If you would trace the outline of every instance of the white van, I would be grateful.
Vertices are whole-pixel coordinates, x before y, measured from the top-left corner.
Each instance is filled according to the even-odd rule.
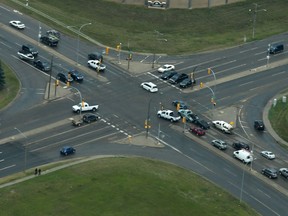
[[[244,149],[236,151],[233,152],[233,157],[234,157],[240,160],[244,163],[249,163],[253,161],[253,157],[251,152]]]

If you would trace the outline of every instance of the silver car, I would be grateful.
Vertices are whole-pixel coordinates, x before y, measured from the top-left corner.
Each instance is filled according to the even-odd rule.
[[[216,147],[221,150],[223,150],[227,149],[227,145],[225,141],[216,139],[214,140],[212,140],[212,145]]]

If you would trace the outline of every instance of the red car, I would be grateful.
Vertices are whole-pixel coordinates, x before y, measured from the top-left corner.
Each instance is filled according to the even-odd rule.
[[[194,134],[198,136],[202,136],[205,135],[205,131],[204,130],[200,128],[194,127],[195,128],[190,128],[189,131]]]

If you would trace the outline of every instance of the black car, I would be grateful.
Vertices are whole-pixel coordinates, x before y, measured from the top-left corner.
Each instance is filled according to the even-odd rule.
[[[102,54],[97,52],[93,52],[93,53],[88,54],[88,59],[91,60],[97,60],[101,62],[102,64],[103,60],[103,55]]]
[[[44,71],[45,72],[49,72],[51,69],[50,65],[46,62],[44,62],[40,60],[37,60],[33,62],[33,65],[40,70]]]
[[[67,146],[63,147],[60,151],[60,154],[63,155],[67,156],[68,155],[73,154],[77,151],[72,147]]]
[[[265,168],[261,170],[261,173],[266,176],[270,178],[270,179],[273,178],[277,178],[278,177],[277,172],[277,170],[273,168]]]
[[[70,83],[73,82],[73,78],[67,73],[67,74],[63,72],[59,72],[61,73],[58,73],[56,78],[61,81],[65,83],[70,82]]]
[[[210,127],[211,126],[207,123],[209,122],[204,121],[206,120],[197,119],[194,121],[194,125],[195,124],[201,128],[205,130],[209,129]]]
[[[244,150],[249,150],[250,148],[248,144],[241,142],[234,142],[232,145],[233,148],[237,150],[246,149]]]
[[[74,70],[71,70],[68,72],[73,79],[73,80],[78,82],[82,82],[84,78],[82,74],[78,71],[73,69]]]
[[[24,44],[26,45],[22,45],[22,50],[30,53],[35,57],[38,55],[38,52],[32,45],[28,44]]]
[[[255,120],[254,123],[254,127],[256,130],[263,131],[265,128],[263,121],[259,120]]]
[[[163,73],[160,77],[161,79],[166,80],[170,79],[172,77],[176,74],[179,74],[175,71],[167,71]]]
[[[192,86],[192,80],[189,78],[184,79],[181,83],[180,81],[180,88],[186,88],[190,86]]]
[[[169,83],[174,84],[175,84],[179,83],[185,79],[189,78],[188,77],[188,75],[184,73],[180,73],[182,74],[176,74],[172,77],[169,79]]]
[[[188,105],[183,101],[179,100],[175,100],[172,102],[172,106],[173,104],[176,108],[179,103],[179,109],[188,109]]]
[[[83,122],[88,123],[92,123],[90,122],[97,121],[99,118],[100,117],[94,114],[86,114],[84,115],[83,116]]]
[[[40,40],[42,43],[52,47],[56,47],[58,45],[59,39],[56,37],[52,35],[44,35],[40,37]]]
[[[284,51],[284,45],[282,44],[273,44],[269,46],[268,53],[270,54],[274,54],[279,53]]]

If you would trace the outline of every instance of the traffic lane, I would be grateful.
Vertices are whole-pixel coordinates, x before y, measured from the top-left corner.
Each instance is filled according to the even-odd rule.
[[[181,144],[179,144],[178,139],[176,141],[175,137],[169,137],[169,143],[177,149],[180,145],[180,152],[186,155],[184,156],[193,160],[202,163],[198,164],[201,168],[197,173],[204,176],[218,185],[226,189],[235,196],[238,197],[240,196],[242,180],[243,171],[237,166],[214,154],[196,143],[193,143],[193,152],[183,149],[182,150],[183,146],[187,146],[191,145],[191,141],[184,142],[185,138],[181,140]],[[278,208],[274,206],[280,204],[282,210],[284,203],[282,199],[281,203],[272,203],[275,201],[271,200],[266,203],[260,203],[257,201],[262,200],[262,194],[260,197],[254,190],[260,187],[257,186],[262,184],[264,189],[261,188],[262,191],[267,194],[271,194],[271,197],[279,193],[270,188],[270,186],[266,186],[263,182],[251,175],[251,179],[246,183],[248,177],[244,178],[245,186],[247,185],[247,189],[243,192],[248,196],[243,195],[243,200],[247,201],[247,197],[250,199],[249,204],[253,206],[257,206],[260,208],[255,210],[262,211],[264,207],[266,210],[264,215],[271,215],[271,212],[278,212]],[[207,167],[214,172],[206,171],[208,170],[204,168]],[[287,197],[280,194],[280,196],[287,200]],[[244,175],[249,176],[250,172]],[[195,154],[195,152],[200,152],[200,154]]]

